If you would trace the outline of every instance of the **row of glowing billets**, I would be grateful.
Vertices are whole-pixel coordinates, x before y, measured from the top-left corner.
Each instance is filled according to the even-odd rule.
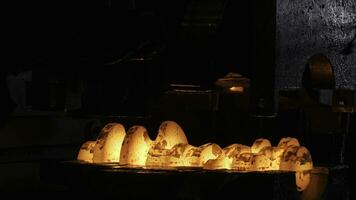
[[[269,171],[273,170],[292,171],[296,171],[297,185],[299,180],[309,179],[310,174],[305,172],[312,169],[313,165],[310,153],[305,147],[301,146],[296,138],[287,137],[281,139],[277,146],[272,146],[269,140],[265,139],[257,139],[251,147],[240,144],[232,144],[222,149],[218,144],[210,143],[197,147],[189,144],[182,128],[176,123],[172,121],[165,121],[160,125],[157,137],[153,142],[149,137],[146,129],[142,126],[133,126],[126,133],[124,128],[121,124],[115,123],[107,124],[101,131],[96,141],[89,141],[83,144],[80,150],[77,158],[78,160],[93,163],[101,163],[114,162],[130,166],[161,167],[202,167],[208,170],[226,169],[240,171]]]

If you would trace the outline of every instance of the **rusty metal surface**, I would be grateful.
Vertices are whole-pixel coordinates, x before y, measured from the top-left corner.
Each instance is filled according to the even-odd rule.
[[[301,88],[302,75],[308,59],[311,56],[318,53],[323,53],[330,59],[335,71],[335,83],[337,88],[354,88],[356,83],[356,1],[350,0],[277,0],[277,57],[276,84],[278,89],[284,89]]]

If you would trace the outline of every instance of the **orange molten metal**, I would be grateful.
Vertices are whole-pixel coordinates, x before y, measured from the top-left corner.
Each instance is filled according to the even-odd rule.
[[[84,162],[95,163],[115,162],[130,167],[142,166],[146,168],[198,167],[207,170],[226,170],[239,172],[242,171],[292,171],[296,172],[296,184],[299,191],[306,189],[310,181],[310,172],[313,168],[312,158],[307,148],[300,145],[299,141],[295,138],[287,137],[281,139],[277,146],[272,146],[268,139],[262,138],[256,140],[251,147],[236,143],[223,148],[216,144],[210,143],[197,147],[189,144],[183,129],[175,122],[171,121],[165,121],[160,126],[156,139],[153,142],[149,137],[147,131],[143,126],[134,126],[130,128],[126,134],[124,127],[120,124],[116,123],[110,123],[103,128],[96,141],[88,141],[83,144],[78,154],[77,159]]]

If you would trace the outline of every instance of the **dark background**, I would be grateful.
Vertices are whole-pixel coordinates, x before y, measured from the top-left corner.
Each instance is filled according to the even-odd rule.
[[[176,42],[187,1],[175,1],[168,3],[164,1],[155,0],[150,2],[142,1],[136,1],[134,8],[129,1],[108,1],[92,3],[78,1],[72,2],[53,3],[41,1],[22,3],[14,3],[6,9],[5,18],[4,38],[6,50],[6,63],[3,68],[9,71],[16,72],[24,68],[37,66],[41,64],[51,68],[62,63],[60,68],[74,68],[67,66],[75,62],[97,62],[99,68],[101,64],[115,60],[129,50],[134,49],[143,41],[150,40],[158,43],[171,44]],[[290,88],[301,87],[301,79],[306,59],[316,53],[326,53],[334,65],[336,73],[336,83],[338,87],[353,87],[355,83],[355,54],[354,50],[355,26],[355,3],[351,0],[338,1],[277,1],[277,63],[276,78],[278,88]],[[248,52],[249,22],[249,3],[237,3],[228,1],[222,27],[217,38],[209,40],[207,53],[219,58],[213,60],[218,63],[209,67],[183,63],[179,68],[182,74],[178,73],[181,80],[183,72],[187,78],[198,72],[215,76],[216,71],[223,72],[233,70],[248,75],[248,60],[243,52]],[[182,47],[179,51],[188,54],[191,49]],[[204,50],[200,47],[199,51],[195,51],[194,56]],[[191,65],[200,70],[190,70]],[[197,76],[201,79],[206,76]]]

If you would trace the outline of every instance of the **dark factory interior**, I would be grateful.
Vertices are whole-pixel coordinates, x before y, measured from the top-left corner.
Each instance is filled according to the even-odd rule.
[[[249,1],[221,0],[105,0],[100,1],[41,1],[13,2],[6,5],[3,32],[5,58],[0,71],[0,194],[30,195],[79,193],[88,194],[97,189],[101,195],[116,196],[126,199],[158,198],[167,199],[223,199],[233,195],[238,199],[245,194],[251,199],[309,199],[352,199],[353,171],[352,150],[356,125],[355,107],[356,99],[356,0],[253,0]],[[167,120],[176,121],[183,129],[190,143],[196,147],[213,141],[223,147],[233,143],[252,145],[256,138],[267,138],[275,145],[282,137],[293,137],[310,150],[314,166],[310,185],[302,192],[296,191],[288,173],[232,173],[225,171],[206,173],[191,171],[159,173],[155,171],[140,173],[128,169],[119,172],[85,165],[64,165],[70,160],[73,164],[83,143],[90,140],[96,140],[102,128],[109,123],[121,123],[126,130],[135,125],[145,126],[151,139],[155,138],[161,123]]]

